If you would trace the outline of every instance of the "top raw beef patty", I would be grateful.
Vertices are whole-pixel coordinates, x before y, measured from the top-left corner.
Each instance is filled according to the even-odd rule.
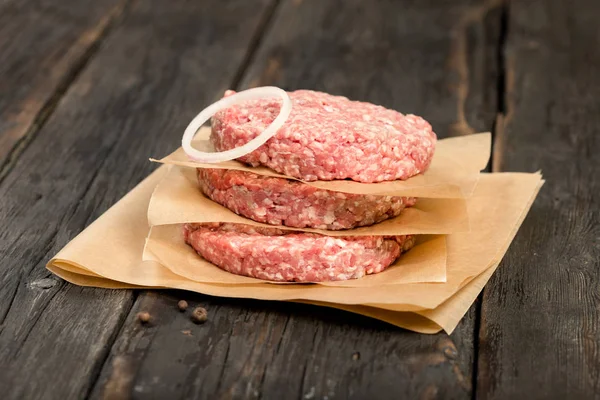
[[[347,98],[314,91],[300,90],[288,93],[292,101],[292,110],[286,122],[273,137],[255,151],[238,159],[253,166],[264,165],[280,173],[307,181],[346,179],[369,183],[393,180],[404,180],[423,172],[428,168],[435,149],[436,136],[428,122],[416,115],[406,115],[370,103],[351,101]],[[212,132],[211,139],[218,152],[241,146],[261,133],[278,115],[281,101],[275,98],[250,101],[218,112],[212,119]],[[226,96],[234,92],[228,91]]]

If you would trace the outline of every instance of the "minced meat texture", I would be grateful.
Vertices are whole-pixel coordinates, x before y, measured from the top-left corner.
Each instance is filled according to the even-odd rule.
[[[211,224],[184,224],[184,240],[206,260],[231,273],[272,281],[289,282],[311,282],[332,281],[353,279],[383,271],[393,263],[403,251],[410,249],[414,243],[414,236],[395,236],[331,237],[311,233],[284,231],[276,228],[257,228],[246,225],[223,223]]]
[[[281,225],[298,228],[314,228],[332,230],[340,230],[371,225],[397,216],[406,208],[415,204],[416,198],[350,194],[319,189],[298,181],[264,176],[242,171],[218,169],[198,169],[197,173],[200,189],[211,199],[238,214],[255,221],[272,225]]]
[[[280,173],[307,181],[347,179],[368,183],[395,180],[404,180],[426,171],[434,153],[436,137],[430,124],[422,118],[414,115],[405,115],[393,110],[365,102],[352,101],[344,97],[306,90],[300,90],[288,93],[292,101],[292,110],[283,127],[260,148],[238,159],[253,166],[264,165]],[[212,141],[218,151],[239,147],[260,134],[278,116],[281,100],[272,98],[251,101],[225,109],[215,114],[212,120]]]

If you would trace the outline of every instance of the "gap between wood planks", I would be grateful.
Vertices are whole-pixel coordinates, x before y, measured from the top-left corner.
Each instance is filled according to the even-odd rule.
[[[67,90],[85,68],[99,49],[102,43],[114,28],[120,24],[133,3],[138,0],[125,0],[116,6],[103,18],[98,23],[91,31],[90,35],[93,37],[88,46],[79,59],[75,61],[69,69],[61,79],[54,91],[35,116],[26,132],[14,145],[0,166],[0,185],[11,170],[20,156],[27,148],[52,114]]]
[[[503,147],[502,145],[503,139],[504,127],[507,111],[507,73],[505,52],[508,32],[509,6],[509,0],[501,0],[493,6],[500,8],[500,34],[496,49],[496,60],[498,72],[496,86],[497,99],[496,103],[497,107],[497,113],[492,130],[492,156],[488,169],[493,172],[497,172],[501,170],[501,163]],[[482,305],[485,289],[485,285],[476,300],[475,305],[474,340],[472,378],[471,399],[477,399],[477,388],[478,366],[480,338]]]
[[[281,0],[274,0],[270,6],[265,12],[260,21],[257,29],[251,40],[248,50],[244,58],[238,68],[230,86],[230,89],[235,90],[239,90],[239,87],[247,70],[254,60],[254,57],[267,32],[273,23],[275,13],[281,2]]]

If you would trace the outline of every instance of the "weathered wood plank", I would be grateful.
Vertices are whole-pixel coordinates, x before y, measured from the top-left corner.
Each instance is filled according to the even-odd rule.
[[[132,291],[109,291],[78,288],[50,277],[44,266],[47,259],[156,167],[147,161],[148,155],[163,153],[174,148],[186,124],[201,106],[220,96],[237,74],[250,42],[272,2],[265,0],[198,3],[156,1],[135,2],[120,26],[106,39],[98,53],[61,99],[54,113],[0,185],[0,271],[0,387],[3,399],[38,398],[84,398],[89,391],[134,300]]]
[[[464,364],[471,362],[461,347],[473,344],[456,341],[473,337],[472,327],[464,323],[450,339],[445,335],[429,336],[403,331],[380,322],[344,312],[308,305],[215,298],[182,292],[162,293],[150,292],[141,295],[131,312],[117,341],[92,398],[124,398],[131,395],[135,397],[178,398],[398,398],[398,379],[413,375],[415,382],[402,381],[402,385],[412,386],[411,391],[427,397],[461,397],[462,391],[468,392],[471,377],[464,374]],[[195,325],[190,319],[190,312],[196,305],[208,309],[209,321],[203,325]],[[150,325],[142,325],[135,317],[140,310],[149,312],[152,319]],[[183,314],[176,307],[179,299],[186,299],[191,307]]]
[[[128,0],[104,0],[88,2],[77,1],[45,2],[27,0],[0,3],[0,98],[0,179],[3,177],[40,126],[47,118],[63,93],[92,55],[98,44],[126,8]]]
[[[302,305],[213,298],[176,292],[167,296],[150,292],[141,295],[130,313],[92,394],[94,398],[109,398],[129,395],[177,398],[317,398],[470,398],[471,392],[476,308],[472,309],[454,334],[427,336],[400,330],[366,318],[339,311]],[[491,129],[496,111],[495,79],[491,89],[485,77],[493,79],[500,22],[497,4],[469,1],[442,4],[438,2],[378,2],[304,0],[282,2],[249,71],[242,80],[242,87],[273,84],[289,89],[304,88],[318,89],[378,103],[401,110],[420,114],[431,120],[439,136]],[[209,310],[209,322],[202,326],[192,325],[187,314],[178,313],[175,305],[180,298],[186,298],[192,306],[200,303]],[[142,327],[134,316],[143,309],[154,317],[154,324]],[[458,58],[464,68],[460,79],[454,61]],[[463,107],[464,123],[457,126]],[[455,40],[464,40],[464,45],[458,46]]]
[[[553,1],[524,1],[511,2],[506,58],[507,96],[507,122],[500,142],[504,152],[498,156],[501,169],[509,171],[535,171],[541,169],[547,181],[534,206],[500,268],[484,291],[480,337],[478,397],[494,399],[525,398],[564,399],[568,398],[591,399],[600,396],[600,269],[600,168],[598,132],[600,128],[600,77],[600,28],[597,22],[600,6],[597,1],[578,0],[573,2]]]
[[[439,137],[490,130],[497,108],[496,79],[501,1],[461,0],[451,4],[437,1],[405,1],[397,2],[381,1],[365,2],[337,0],[320,5],[316,0],[288,1],[277,16],[282,23],[273,28],[243,82],[244,86],[278,85],[290,90],[308,88],[368,101],[405,112],[422,115],[431,123]]]

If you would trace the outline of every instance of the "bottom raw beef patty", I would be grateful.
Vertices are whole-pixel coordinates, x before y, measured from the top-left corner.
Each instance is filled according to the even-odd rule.
[[[272,281],[314,282],[344,280],[359,278],[365,275],[381,272],[392,264],[402,252],[409,250],[414,244],[414,236],[390,236],[332,237],[310,233],[286,231],[275,228],[257,228],[245,225],[222,223],[213,224],[184,224],[184,240],[195,249],[202,257],[221,268],[231,273]]]
[[[332,230],[350,229],[361,226],[368,226],[399,215],[407,207],[413,206],[417,200],[412,197],[381,196],[350,194],[319,189],[301,182],[287,179],[263,176],[243,171],[218,169],[198,169],[198,179],[201,190],[208,197],[238,214],[256,221],[273,225],[281,225],[298,228],[314,228]]]

